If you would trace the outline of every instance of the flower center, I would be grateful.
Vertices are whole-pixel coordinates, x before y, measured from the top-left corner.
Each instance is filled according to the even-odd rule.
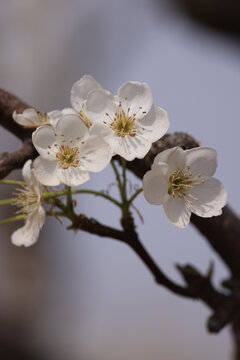
[[[41,126],[42,125],[50,125],[50,123],[48,117],[46,113],[41,113],[40,111],[36,110],[34,111],[36,111],[40,121]]]
[[[27,216],[28,215],[34,212],[36,209],[40,200],[33,187],[29,188],[30,187],[23,187],[23,189],[18,189],[17,196],[17,202],[13,205],[15,205],[21,208],[18,212],[19,213],[21,213]]]
[[[177,196],[182,199],[186,198],[186,196],[188,196],[197,201],[200,200],[192,195],[191,194],[191,190],[193,190],[196,186],[201,184],[204,183],[204,180],[200,180],[201,174],[199,174],[195,177],[192,177],[192,175],[190,171],[189,172],[190,168],[189,166],[184,169],[179,169],[173,172],[169,179],[169,183],[168,194],[173,196],[173,197]],[[187,199],[191,204],[192,204],[192,201],[191,201]]]
[[[68,145],[64,144],[62,144],[59,149],[60,150],[56,155],[57,160],[59,161],[61,166],[63,169],[67,169],[70,167],[78,167],[79,165],[79,159],[78,154],[79,156],[79,151],[78,147],[69,147]]]
[[[124,137],[127,135],[133,137],[136,135],[136,120],[134,116],[129,116],[129,112],[130,110],[129,108],[126,114],[123,110],[119,113],[116,113],[114,119],[110,125],[111,129],[120,137]]]

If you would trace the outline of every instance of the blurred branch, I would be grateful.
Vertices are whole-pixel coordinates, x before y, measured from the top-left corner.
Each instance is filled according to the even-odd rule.
[[[25,162],[29,159],[33,159],[37,156],[37,152],[33,146],[31,139],[25,139],[23,143],[23,147],[20,149],[11,153],[5,152],[0,155],[0,179],[2,179],[5,177],[12,171],[19,168],[22,168]]]
[[[173,0],[177,3],[185,10],[189,13],[191,17],[203,24],[213,27],[218,30],[232,33],[238,36],[240,35],[240,24],[239,20],[240,12],[240,5],[239,1],[235,0],[232,1],[226,0]]]
[[[10,173],[14,169],[22,168],[27,159],[31,158],[32,159],[38,155],[32,144],[31,137],[32,130],[24,128],[16,123],[13,119],[12,115],[14,111],[21,112],[29,106],[23,102],[18,98],[2,89],[0,89],[0,125],[13,134],[18,138],[23,141],[23,147],[20,149],[11,153],[5,152],[0,155],[0,179],[2,179]]]
[[[32,131],[29,129],[23,128],[23,127],[19,125],[13,120],[12,115],[15,109],[18,112],[22,112],[29,106],[23,102],[18,98],[2,89],[0,89],[0,125],[13,134],[21,140],[23,141],[30,138],[31,140],[31,135]]]

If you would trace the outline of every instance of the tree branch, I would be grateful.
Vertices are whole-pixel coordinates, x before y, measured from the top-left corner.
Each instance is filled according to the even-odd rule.
[[[20,149],[11,153],[5,152],[0,155],[0,179],[4,178],[12,171],[19,168],[22,168],[25,162],[29,159],[33,159],[37,156],[37,152],[33,146],[31,139],[26,139],[25,141],[24,139],[23,147]]]
[[[181,296],[192,299],[200,299],[208,306],[213,309],[217,308],[225,302],[228,298],[228,297],[215,290],[210,281],[210,277],[204,277],[191,266],[182,267],[178,266],[178,268],[185,280],[187,285],[186,287],[180,286],[168,278],[156,263],[141,243],[135,229],[134,221],[131,215],[126,216],[122,218],[121,222],[123,229],[123,231],[104,225],[94,219],[86,217],[86,215],[81,214],[76,217],[68,229],[80,230],[103,237],[113,238],[121,241],[131,247],[148,269],[153,276],[157,284],[162,286],[174,293]]]
[[[23,141],[26,139],[31,138],[31,133],[33,132],[29,129],[23,128],[23,127],[19,125],[13,120],[12,115],[14,111],[21,112],[29,106],[23,102],[18,98],[2,89],[0,89],[0,125],[13,134],[21,140]]]
[[[162,285],[177,294],[192,298],[199,298],[211,308],[215,310],[214,314],[210,318],[208,324],[210,331],[217,331],[223,327],[228,321],[234,320],[234,328],[240,328],[239,322],[235,319],[240,317],[238,309],[239,303],[238,297],[232,289],[232,295],[228,296],[220,293],[214,289],[209,279],[203,276],[191,266],[182,267],[178,267],[188,286],[182,287],[169,280],[152,259],[140,242],[136,233],[134,226],[129,219],[122,219],[123,231],[117,230],[101,224],[93,219],[89,219],[84,215],[79,215],[74,222],[69,228],[76,229],[80,229],[96,235],[113,238],[127,243],[142,260],[156,279],[157,283]],[[229,207],[225,207],[221,216],[208,219],[204,219],[193,215],[191,221],[204,236],[230,269],[233,276],[233,281],[237,281],[240,277],[240,231],[239,220]],[[38,154],[34,151],[31,141],[31,130],[22,128],[12,120],[12,114],[14,110],[21,112],[28,106],[12,95],[0,89],[0,124],[24,142],[23,148],[11,154],[3,153],[0,157],[0,178],[4,177],[12,170],[22,167],[25,161],[30,158],[34,158]],[[144,159],[137,159],[131,162],[127,162],[127,168],[140,178],[149,170],[155,156],[161,151],[176,146],[180,146],[184,149],[192,148],[200,145],[193,137],[183,133],[177,133],[166,135],[161,139],[153,144],[152,148]]]

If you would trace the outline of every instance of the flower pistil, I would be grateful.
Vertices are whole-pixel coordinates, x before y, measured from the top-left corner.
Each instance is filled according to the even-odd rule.
[[[192,177],[189,166],[185,167],[187,168],[175,170],[172,174],[169,179],[169,183],[168,194],[173,196],[174,197],[178,196],[179,198],[184,199],[184,198],[192,204],[192,201],[189,201],[185,196],[189,196],[195,200],[198,201],[199,199],[191,194],[191,190],[192,190],[197,186],[204,183],[204,180],[200,180],[201,176],[200,172],[196,177]]]
[[[56,155],[57,160],[60,162],[61,166],[63,169],[67,169],[70,167],[78,167],[79,165],[79,159],[78,154],[79,156],[79,151],[78,147],[71,147],[65,144],[62,144],[59,149],[59,151]]]

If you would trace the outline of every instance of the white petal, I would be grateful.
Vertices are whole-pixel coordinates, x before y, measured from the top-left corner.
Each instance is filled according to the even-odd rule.
[[[169,127],[169,121],[167,113],[165,110],[157,106],[153,105],[151,109],[146,116],[145,116],[140,120],[139,125],[143,128],[142,132],[143,136],[148,138],[151,142],[157,141],[159,139],[165,134]]]
[[[114,149],[119,146],[118,145],[117,140],[113,133],[112,129],[107,125],[99,123],[98,123],[91,126],[90,131],[90,135],[94,135],[98,136],[108,143],[109,147],[110,145],[111,156],[117,155]]]
[[[30,185],[32,181],[31,180],[31,168],[32,160],[27,160],[24,165],[22,169],[22,175],[25,182],[29,185]]]
[[[68,115],[63,115],[58,121],[56,126],[57,140],[57,141],[60,145],[64,139],[68,144],[68,145],[73,146],[77,143],[78,143],[88,135],[89,131],[87,127],[83,121],[81,120],[79,116],[72,114],[66,114]]]
[[[41,197],[43,190],[43,185],[39,182],[34,173],[34,172],[33,168],[31,172],[32,178],[32,185],[33,187],[35,192],[38,196],[39,203],[41,203]]]
[[[57,171],[57,175],[59,179],[60,182],[65,184],[69,186],[77,186],[82,184],[86,182],[90,179],[89,173],[86,171],[84,171],[79,168],[69,167],[71,168],[66,169],[58,168]]]
[[[84,105],[84,112],[85,114],[92,123],[105,122],[109,124],[114,120],[115,113],[118,111],[118,108],[115,97],[107,91],[105,90],[95,90],[91,92],[90,92]]]
[[[165,213],[170,222],[177,227],[182,228],[186,227],[188,224],[190,220],[191,213],[190,209],[186,206],[185,200],[181,199],[177,197],[173,198],[173,196],[168,196],[168,198],[164,203],[163,205]]]
[[[56,125],[59,119],[64,115],[74,115],[79,117],[80,119],[80,114],[74,110],[75,109],[68,107],[70,108],[65,108],[61,110],[54,110],[50,112],[47,113],[48,119],[50,123],[53,127],[56,127]]]
[[[74,109],[79,112],[81,111],[84,100],[86,100],[88,93],[93,90],[101,89],[101,86],[92,76],[88,75],[84,75],[80,80],[75,83],[74,84],[71,90],[71,103]]]
[[[118,97],[120,102],[121,100],[123,111],[127,112],[130,107],[129,115],[137,114],[137,118],[139,119],[145,116],[145,111],[147,114],[150,110],[153,102],[151,89],[147,83],[135,82],[131,81],[124,84],[120,87],[118,91]]]
[[[19,124],[26,127],[35,127],[35,126],[40,124],[40,119],[35,109],[31,108],[27,108],[29,109],[25,109],[22,114],[17,114],[17,112],[15,110],[13,114],[13,119]]]
[[[11,237],[11,240],[14,245],[20,246],[22,245],[26,247],[33,245],[37,240],[39,236],[39,233],[44,223],[45,219],[45,212],[44,210],[41,206],[36,212],[27,217],[25,225],[14,232]]]
[[[159,205],[163,203],[164,202],[164,198],[167,196],[169,183],[166,174],[168,171],[168,166],[165,162],[160,165],[156,166],[153,170],[149,171],[144,175],[143,180],[143,190],[145,198],[148,202],[154,205]]]
[[[33,126],[33,122],[30,120],[24,117],[23,114],[18,114],[16,113],[18,112],[14,111],[12,116],[16,123],[17,123],[22,126],[28,127],[32,127]]]
[[[194,198],[193,199],[190,195],[188,200],[192,201],[191,210],[193,212],[197,215],[203,217],[208,217],[217,216],[222,213],[222,208],[226,205],[227,201],[227,193],[220,181],[214,178],[208,177],[203,177],[204,183],[199,185],[195,187],[196,188],[190,191]],[[193,200],[197,198],[200,200]]]
[[[171,169],[171,171],[173,171],[177,169],[184,169],[186,160],[185,159],[185,153],[183,149],[179,147],[173,147],[175,148],[168,149],[159,153],[155,158],[153,164],[152,163],[152,168],[159,163],[165,162],[169,164],[169,166]]]
[[[112,142],[115,134],[111,128],[108,125],[100,123],[96,123],[91,126],[89,133],[89,135],[95,135],[100,137],[103,139],[111,145]]]
[[[186,161],[186,165],[189,165],[191,173],[195,176],[200,173],[202,175],[208,176],[212,176],[215,172],[217,167],[217,153],[214,149],[207,147],[199,147],[188,150],[185,150]]]
[[[46,159],[50,160],[54,160],[56,159],[56,155],[54,151],[54,146],[53,146],[56,140],[55,131],[53,127],[49,126],[42,126],[35,129],[37,130],[33,132],[32,136],[32,140],[35,147],[41,156]]]
[[[61,111],[62,113],[62,115],[70,115],[70,114],[74,115],[79,116],[79,113],[72,108],[68,107],[69,108],[65,108]]]
[[[24,110],[23,115],[24,117],[33,121],[33,123],[38,124],[39,124],[40,119],[39,114],[39,112],[35,110],[37,109],[32,108],[28,108]]]
[[[123,138],[115,136],[114,135],[114,140],[113,149],[116,154],[118,154],[128,161],[132,161],[136,158],[142,158],[147,154],[151,147],[151,143],[146,139],[142,137],[136,136],[134,137],[126,136]]]
[[[60,118],[62,115],[62,111],[60,110],[54,110],[52,111],[47,113],[47,118],[51,125],[54,127],[56,126],[57,122]]]
[[[84,167],[87,171],[98,172],[102,170],[107,166],[110,161],[112,157],[112,154],[110,146],[103,139],[98,136],[90,135],[86,140],[85,144],[80,147],[81,158],[80,159],[80,164],[84,166]]]
[[[60,184],[60,180],[58,178],[58,173],[57,162],[55,161],[50,161],[46,160],[39,156],[39,157],[35,159],[34,164],[34,174],[39,182],[44,185],[51,186],[56,186]]]

